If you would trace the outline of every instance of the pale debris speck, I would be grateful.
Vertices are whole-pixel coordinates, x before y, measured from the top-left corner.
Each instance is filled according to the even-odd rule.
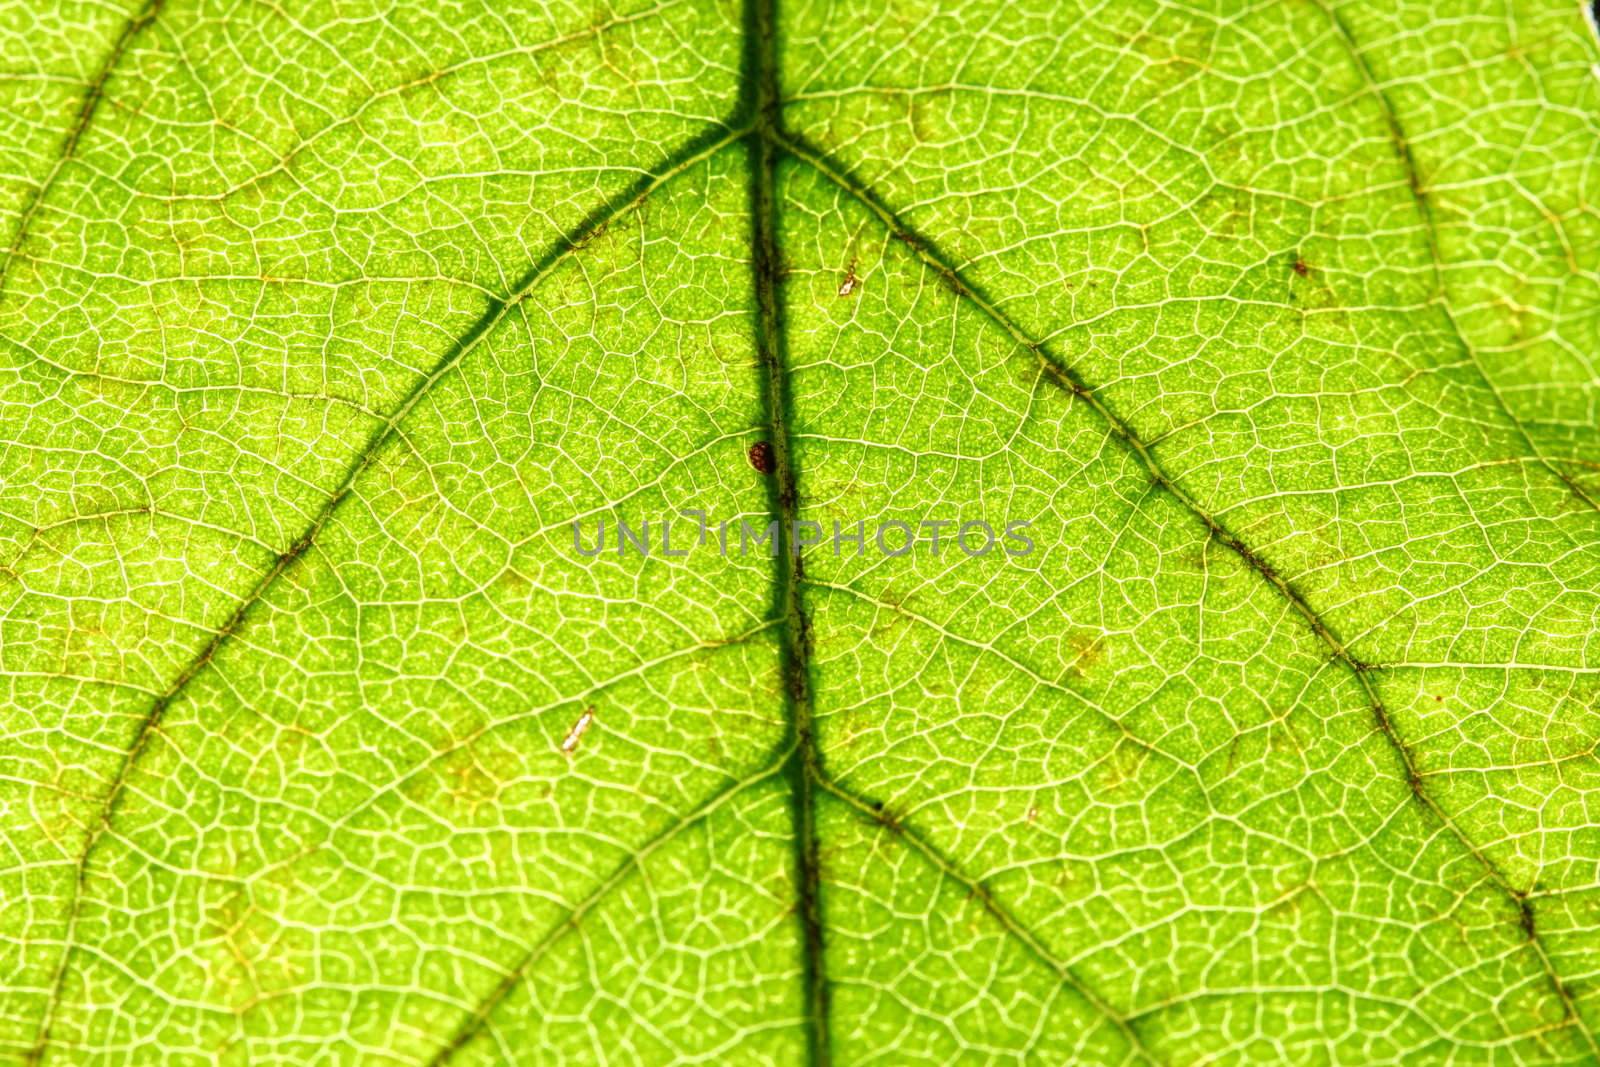
[[[595,718],[595,709],[591,706],[585,708],[569,730],[560,746],[562,752],[567,755],[573,754],[582,738],[592,724]]]

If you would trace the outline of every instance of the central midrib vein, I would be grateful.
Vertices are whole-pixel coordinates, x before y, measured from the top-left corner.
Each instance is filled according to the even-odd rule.
[[[777,58],[776,0],[746,0],[742,96],[750,112],[751,132],[747,140],[750,164],[751,260],[756,311],[755,344],[762,405],[774,468],[767,482],[769,509],[779,526],[774,563],[774,609],[780,624],[783,703],[794,750],[786,770],[792,788],[792,824],[797,917],[800,928],[808,1062],[823,1067],[831,1063],[829,1014],[830,990],[824,959],[815,801],[822,780],[814,731],[810,627],[803,600],[803,564],[794,543],[799,507],[796,469],[789,425],[791,405],[783,326],[776,184],[777,142],[783,134]]]

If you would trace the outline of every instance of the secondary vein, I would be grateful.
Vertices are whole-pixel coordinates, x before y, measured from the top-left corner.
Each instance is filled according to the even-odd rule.
[[[1335,29],[1335,36],[1348,54],[1364,83],[1365,91],[1376,99],[1418,213],[1429,255],[1435,292],[1433,296],[1453,337],[1500,410],[1538,462],[1589,508],[1600,511],[1600,500],[1547,456],[1510,404],[1463,331],[1451,307],[1445,276],[1445,266],[1431,197],[1423,182],[1409,139],[1389,94],[1378,80],[1368,59],[1343,16],[1324,0],[1315,0]]]
[[[139,10],[129,17],[87,88],[76,115],[49,170],[29,195],[20,214],[17,228],[0,264],[0,298],[3,298],[11,267],[28,237],[35,217],[66,164],[75,157],[81,138],[91,124],[104,95],[105,86],[135,38],[156,19],[164,0],[145,0]]]
[[[959,885],[1033,958],[1055,974],[1061,983],[1072,990],[1116,1028],[1128,1044],[1132,1055],[1142,1063],[1153,1065],[1158,1063],[1129,1018],[1120,1014],[1076,973],[1071,965],[1053,955],[1039,936],[997,899],[983,882],[966,874],[915,827],[895,818],[831,778],[822,778],[819,784],[822,789],[846,805],[866,823],[883,829],[905,843],[947,878]]]
[[[936,252],[931,241],[911,228],[869,190],[854,180],[823,152],[784,131],[774,130],[766,133],[780,147],[823,176],[876,216],[926,266],[937,273],[956,296],[968,301],[1023,349],[1033,354],[1050,382],[1083,402],[1134,455],[1153,481],[1203,524],[1211,538],[1224,545],[1279,593],[1327,649],[1331,659],[1353,675],[1372,713],[1377,730],[1395,754],[1412,795],[1474,861],[1515,910],[1529,947],[1565,1014],[1566,1022],[1575,1026],[1591,1051],[1600,1060],[1600,1044],[1577,1010],[1573,995],[1557,971],[1538,928],[1529,893],[1517,887],[1495,861],[1466,834],[1429,790],[1411,748],[1398,731],[1373,682],[1374,666],[1355,657],[1347,644],[1296,587],[1193,496],[1161,466],[1149,444],[1069,365],[1041,340],[1034,338]]]
[[[611,223],[638,208],[662,185],[746,135],[749,130],[716,128],[684,146],[659,172],[640,181],[627,195],[596,210],[528,269],[511,297],[491,301],[478,321],[447,348],[426,375],[417,379],[404,399],[373,431],[341,481],[294,543],[279,555],[224,622],[148,708],[93,819],[77,861],[64,947],[52,981],[51,993],[34,1043],[25,1061],[31,1067],[39,1062],[48,1048],[65,981],[76,949],[77,928],[91,859],[107,835],[134,767],[172,704],[242,627],[250,611],[261,602],[268,590],[308,552],[339,507],[350,497],[359,478],[398,434],[400,425],[437,383],[458,364],[557,267]]]

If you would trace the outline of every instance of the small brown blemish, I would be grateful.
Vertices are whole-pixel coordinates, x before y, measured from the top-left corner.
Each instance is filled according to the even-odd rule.
[[[1311,271],[1310,267],[1303,258],[1297,257],[1293,263],[1293,269],[1296,274],[1301,277],[1308,277]]]
[[[498,794],[498,782],[469,755],[447,768],[446,773],[456,781],[446,789],[452,798],[473,809],[483,802],[493,799]]]
[[[853,258],[846,269],[845,276],[838,289],[838,297],[849,297],[861,282],[855,271],[857,261]]]
[[[1081,677],[1089,673],[1103,660],[1106,640],[1103,634],[1087,631],[1075,631],[1068,635],[1065,642],[1067,651],[1071,657],[1069,669],[1074,676]]]
[[[772,474],[776,466],[774,453],[771,444],[765,441],[759,441],[749,447],[747,458],[752,468],[764,475]]]

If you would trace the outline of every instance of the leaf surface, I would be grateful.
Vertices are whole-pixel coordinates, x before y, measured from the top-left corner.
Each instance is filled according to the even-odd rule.
[[[1600,255],[1600,46],[1576,4],[1123,4],[822,2],[274,6],[151,0],[146,5],[11,4],[0,33],[0,591],[0,1061],[15,1063],[1600,1063]],[[824,531],[805,554],[719,551],[720,520]],[[962,551],[954,522],[1027,523],[1032,553]],[[873,543],[881,522],[953,522],[900,556]],[[652,556],[614,551],[618,521],[653,526]],[[862,552],[830,535],[866,522]],[[579,551],[605,521],[613,551]]]

